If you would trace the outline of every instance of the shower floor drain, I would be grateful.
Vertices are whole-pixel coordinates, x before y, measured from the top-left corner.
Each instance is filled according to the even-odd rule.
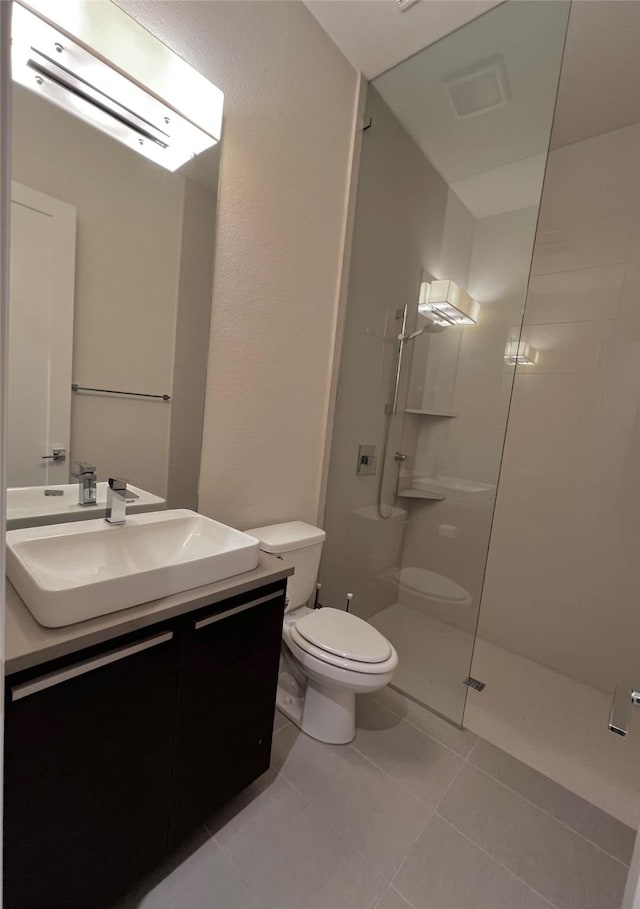
[[[464,682],[465,685],[478,691],[482,691],[486,687],[485,683],[471,676],[469,676]]]

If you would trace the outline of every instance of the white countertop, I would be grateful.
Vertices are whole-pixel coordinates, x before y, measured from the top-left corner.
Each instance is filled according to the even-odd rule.
[[[276,557],[261,552],[259,566],[255,569],[212,584],[197,588],[104,616],[60,628],[46,628],[38,624],[8,580],[6,584],[5,670],[6,676],[117,637],[184,614],[196,609],[286,578],[293,573],[293,569],[283,567],[283,562]]]

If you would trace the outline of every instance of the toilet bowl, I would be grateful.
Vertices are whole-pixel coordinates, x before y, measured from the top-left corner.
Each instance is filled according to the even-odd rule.
[[[301,521],[252,529],[248,533],[259,540],[262,550],[278,556],[283,562],[294,567],[295,573],[289,580],[287,589],[288,601],[283,626],[283,657],[277,695],[277,707],[307,734],[321,741],[334,744],[346,744],[355,737],[355,694],[379,690],[391,681],[398,659],[396,651],[386,638],[364,620],[345,611],[328,607],[313,610],[306,605],[314,589],[325,532]]]
[[[468,630],[470,622],[475,622],[475,613],[473,609],[473,599],[470,593],[453,579],[426,568],[411,566],[393,569],[391,577],[398,585],[399,598],[402,603],[443,623]]]

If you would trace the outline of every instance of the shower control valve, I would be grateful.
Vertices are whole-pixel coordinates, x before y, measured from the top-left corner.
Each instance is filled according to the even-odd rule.
[[[358,449],[358,458],[356,472],[358,476],[372,476],[376,474],[377,460],[375,456],[375,446],[371,445],[360,445]]]

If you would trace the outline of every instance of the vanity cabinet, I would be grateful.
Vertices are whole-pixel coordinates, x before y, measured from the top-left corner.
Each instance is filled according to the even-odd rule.
[[[260,592],[248,602],[226,604],[224,612],[207,610],[199,613],[187,622],[182,637],[177,701],[173,798],[170,822],[170,846],[232,796],[269,768],[284,606],[282,590]]]
[[[4,909],[97,909],[108,906],[163,858],[166,851],[269,766],[285,589],[281,581],[23,672],[8,676],[6,680],[4,882]]]

